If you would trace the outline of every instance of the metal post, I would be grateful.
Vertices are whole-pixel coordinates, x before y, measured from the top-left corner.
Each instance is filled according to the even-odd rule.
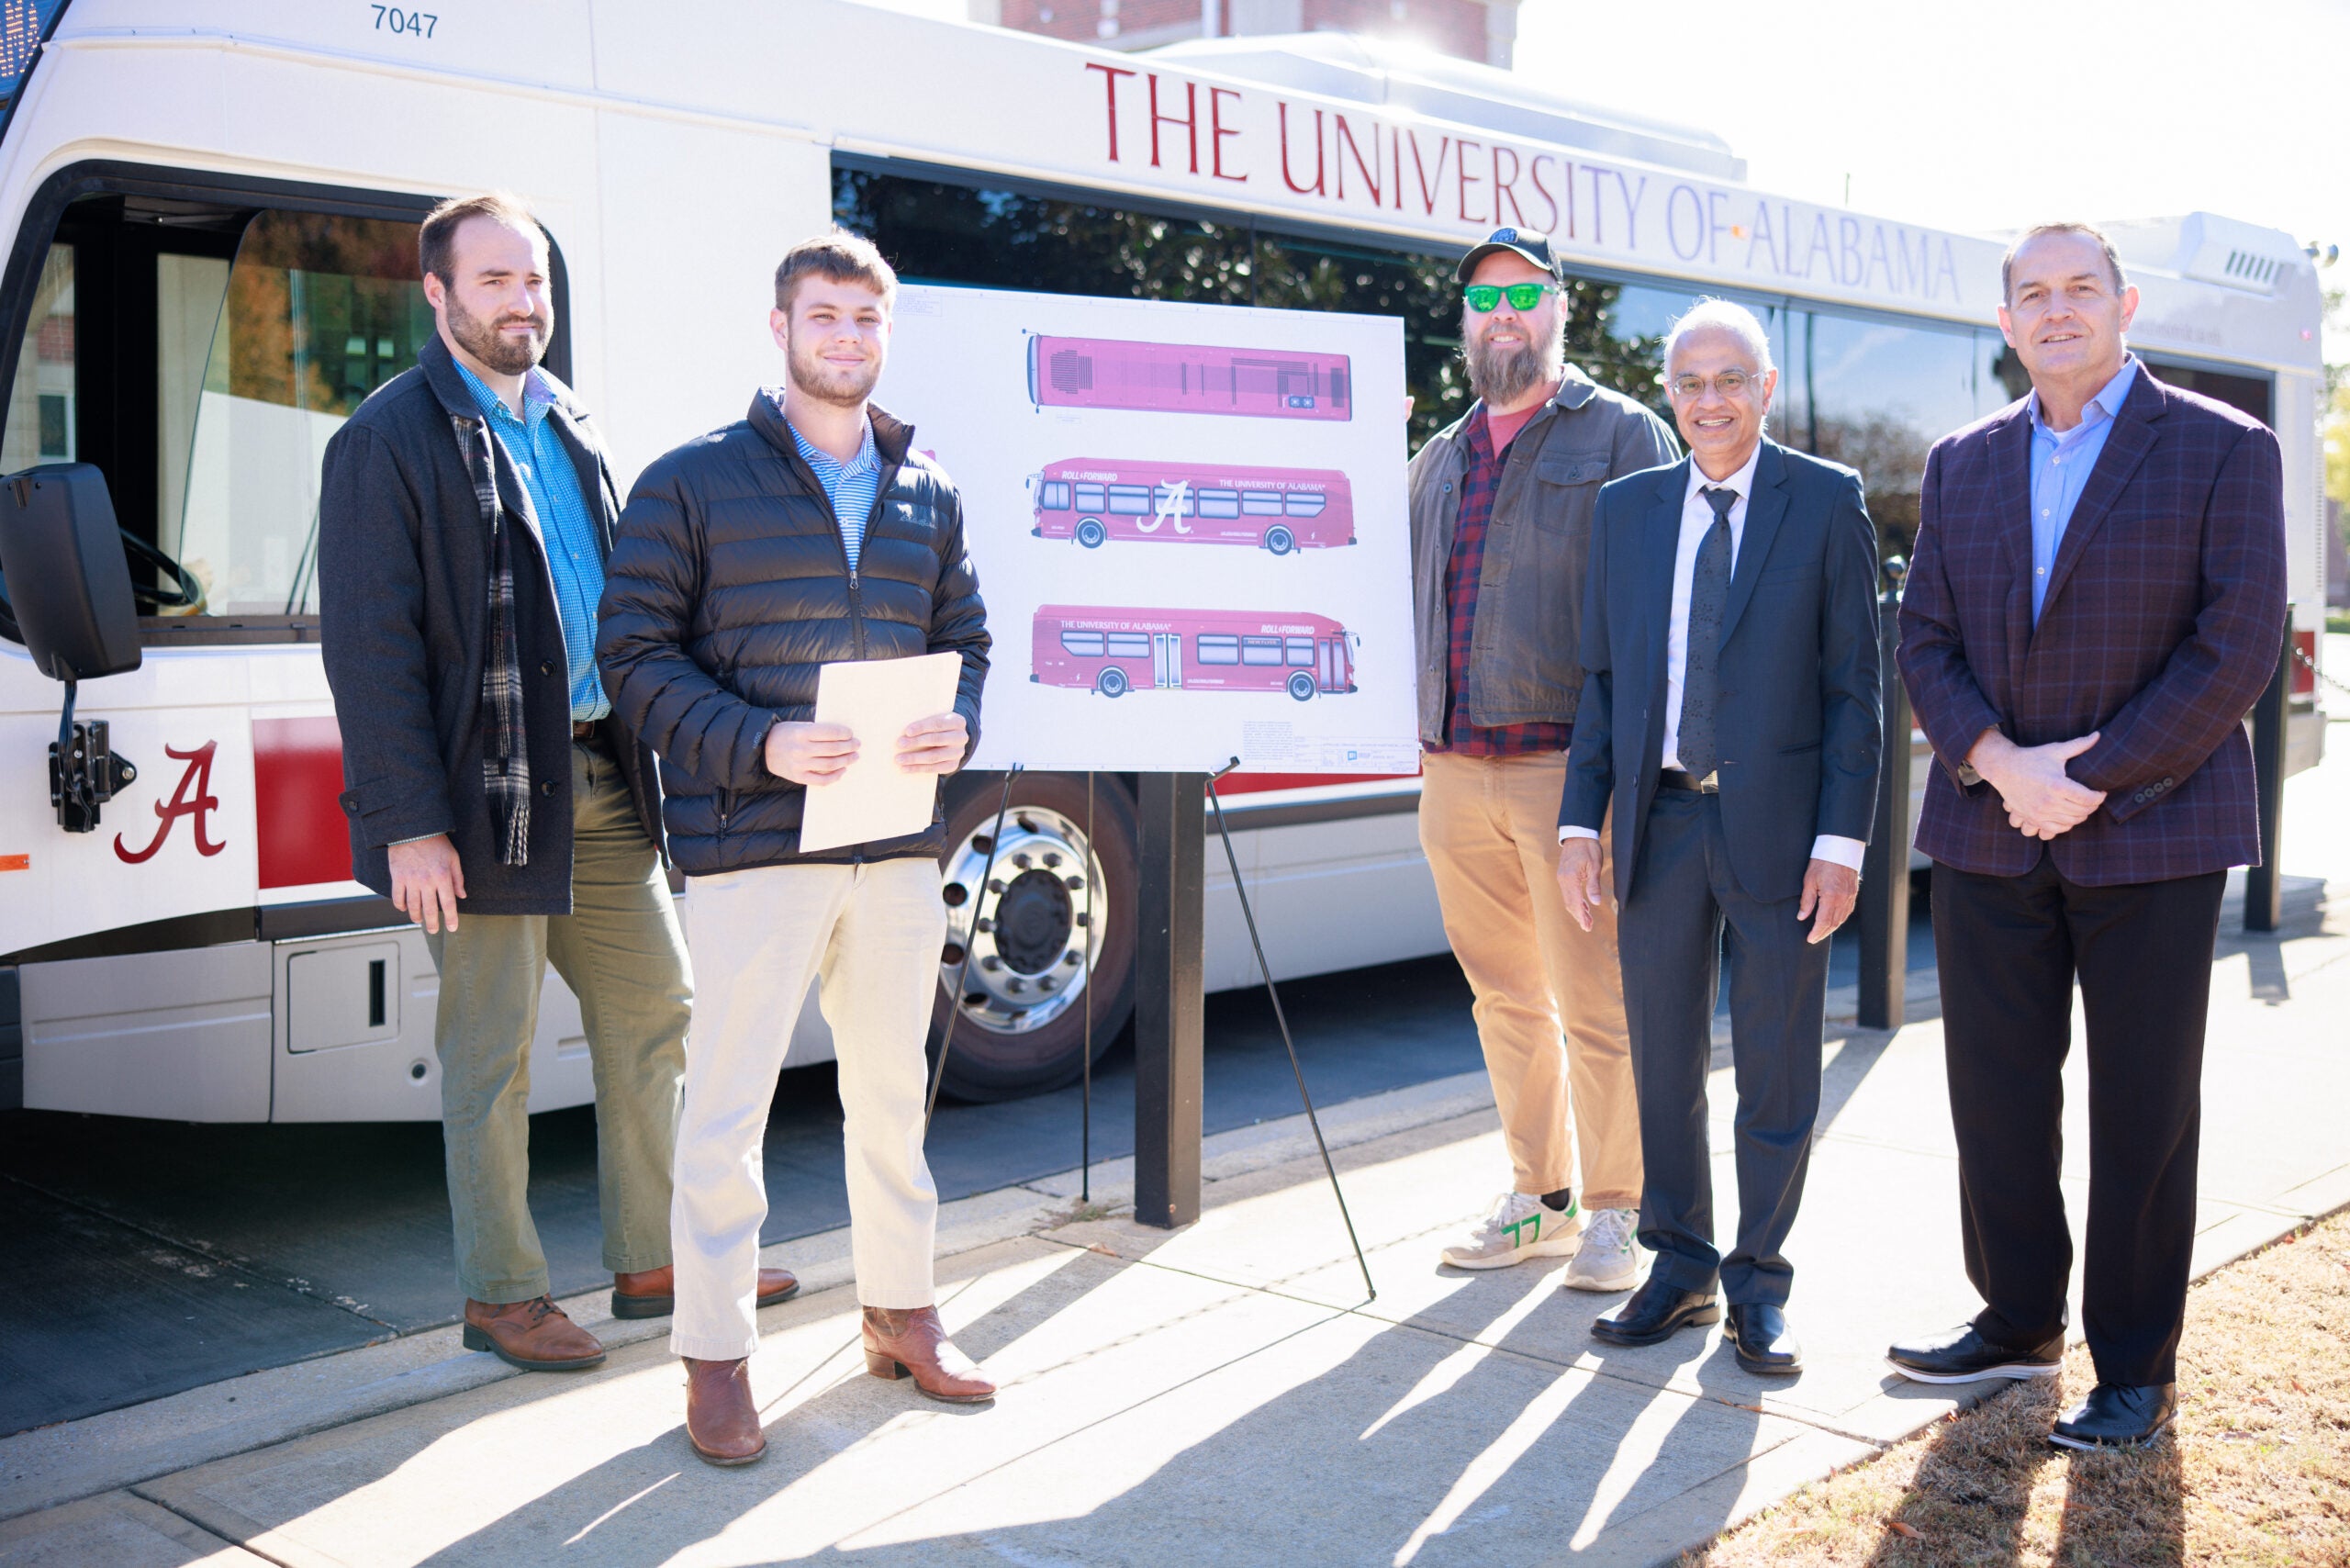
[[[1898,640],[1899,591],[1895,588],[1879,598],[1884,741],[1875,823],[1865,854],[1857,916],[1862,945],[1857,1023],[1865,1028],[1894,1029],[1903,1025],[1906,1007],[1907,940],[1909,922],[1909,878],[1911,757],[1912,711],[1894,657]]]
[[[2282,917],[2281,819],[2288,750],[2289,700],[2293,659],[2292,610],[2288,607],[2279,660],[2268,686],[2253,708],[2253,746],[2255,763],[2261,853],[2259,864],[2250,868],[2246,880],[2244,927],[2248,933],[2277,930]]]
[[[1201,1210],[1201,1153],[1203,1101],[1204,780],[1201,773],[1147,773],[1137,776],[1140,850],[1136,1011],[1136,1219],[1143,1224],[1169,1229],[1197,1220]]]

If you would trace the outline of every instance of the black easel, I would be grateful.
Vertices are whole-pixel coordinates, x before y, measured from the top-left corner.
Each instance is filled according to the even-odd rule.
[[[1302,1100],[1371,1299],[1376,1300],[1376,1289],[1356,1232],[1295,1051],[1293,1042],[1261,942],[1216,789],[1216,781],[1240,765],[1236,756],[1223,767],[1206,776],[1206,788],[1235,886],[1259,968],[1293,1071]]]

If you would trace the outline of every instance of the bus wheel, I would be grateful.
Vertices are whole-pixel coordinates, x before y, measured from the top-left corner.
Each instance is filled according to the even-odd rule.
[[[1134,1005],[1138,842],[1133,801],[1122,781],[1108,773],[1094,777],[1091,834],[1087,834],[1087,789],[1083,775],[1022,774],[1015,781],[990,875],[981,887],[1004,781],[1001,773],[961,776],[951,781],[945,799],[948,851],[941,866],[948,929],[940,959],[929,1048],[934,1066],[951,1018],[955,1036],[945,1064],[944,1092],[966,1101],[998,1101],[1046,1092],[1076,1080],[1083,1069],[1090,991],[1092,1051],[1097,1059],[1125,1025]],[[1090,979],[1084,959],[1089,931],[1093,940]]]
[[[1307,672],[1298,671],[1290,675],[1287,681],[1287,692],[1294,699],[1301,701],[1310,700],[1316,693],[1317,688],[1315,678]]]
[[[1106,528],[1098,519],[1085,518],[1079,522],[1075,531],[1075,539],[1083,546],[1089,549],[1097,548],[1106,541]]]
[[[1296,547],[1293,533],[1286,526],[1276,525],[1269,530],[1265,537],[1265,543],[1270,552],[1277,556],[1286,554]]]
[[[1115,666],[1111,666],[1102,669],[1097,678],[1096,688],[1104,696],[1113,699],[1123,695],[1130,689],[1130,683],[1125,670]]]

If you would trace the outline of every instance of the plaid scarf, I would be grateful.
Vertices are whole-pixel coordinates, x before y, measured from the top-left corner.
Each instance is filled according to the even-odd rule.
[[[482,673],[483,773],[486,791],[500,839],[500,863],[511,867],[526,866],[531,816],[530,771],[523,718],[523,687],[516,627],[511,529],[497,493],[493,436],[486,419],[452,415],[453,427],[489,539],[490,557],[487,588],[487,645]]]

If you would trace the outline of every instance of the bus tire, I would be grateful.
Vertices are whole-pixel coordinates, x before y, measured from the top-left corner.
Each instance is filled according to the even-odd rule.
[[[1125,1026],[1134,1009],[1139,854],[1136,808],[1127,787],[1118,775],[1095,774],[1091,854],[1102,871],[1096,895],[1100,937],[1089,987],[1093,992],[1091,1043],[1097,1060]],[[962,1012],[946,1058],[942,1093],[967,1102],[997,1102],[1046,1092],[1076,1081],[1083,1071],[1087,1029],[1081,999],[1038,1025],[1019,1029],[989,1026],[994,1013]],[[1011,839],[1026,806],[1032,826],[1048,827],[1047,812],[1081,831],[1088,812],[1084,775],[1023,772],[1013,783],[1004,837]],[[944,805],[949,858],[976,834],[990,834],[1003,793],[1002,773],[957,775],[946,785]],[[928,1045],[934,1072],[954,1009],[951,989],[962,972],[943,955]],[[1073,913],[1082,911],[1082,893],[1072,895]],[[994,879],[1011,884],[1000,860]],[[1068,940],[1080,944],[1082,935],[1072,930]]]
[[[1075,538],[1080,544],[1088,549],[1099,548],[1106,540],[1106,528],[1100,520],[1089,517],[1080,521],[1075,531]]]
[[[1125,671],[1116,666],[1103,667],[1097,678],[1096,688],[1103,696],[1113,699],[1122,696],[1130,689],[1130,682]]]
[[[1312,675],[1304,671],[1296,671],[1289,677],[1286,685],[1287,693],[1299,701],[1310,700],[1317,693],[1317,683]]]
[[[1286,526],[1276,525],[1267,531],[1265,544],[1269,551],[1276,556],[1287,554],[1295,548],[1294,535]]]

